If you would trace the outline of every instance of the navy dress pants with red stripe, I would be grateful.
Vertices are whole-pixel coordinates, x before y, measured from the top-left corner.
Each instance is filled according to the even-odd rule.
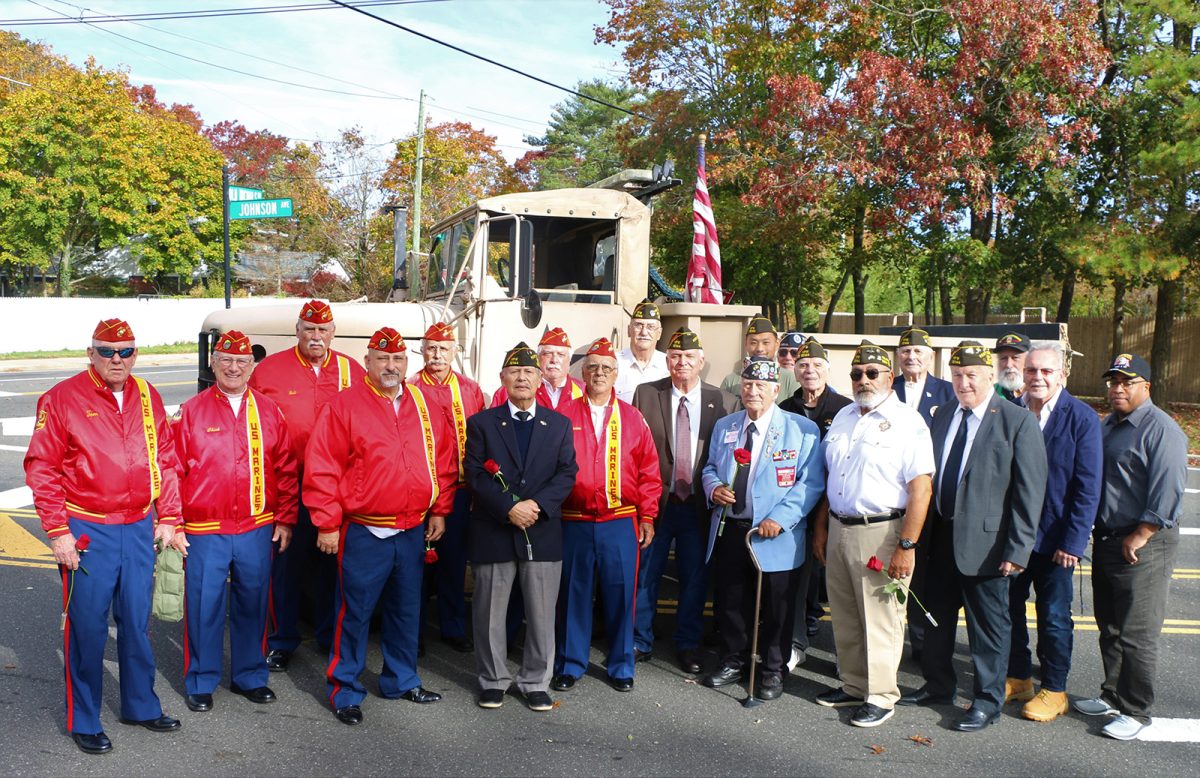
[[[264,651],[271,570],[273,523],[241,534],[193,534],[188,536],[189,554],[185,561],[186,591],[185,604],[185,687],[188,694],[211,694],[219,683],[223,669],[225,623],[229,614],[231,683],[243,689],[254,689],[267,685],[268,671]]]
[[[424,556],[424,524],[384,539],[376,537],[363,525],[351,523],[344,527],[339,545],[338,563],[337,610],[327,676],[329,697],[334,710],[361,703],[367,692],[359,679],[365,667],[370,622],[376,606],[382,601],[380,646],[383,657],[383,668],[379,678],[379,691],[384,698],[396,698],[421,684],[416,669]]]
[[[155,663],[148,634],[155,555],[153,544],[153,523],[150,517],[128,525],[105,525],[70,516],[69,527],[77,539],[87,534],[91,544],[80,560],[83,567],[73,572],[61,567],[64,606],[70,593],[64,644],[66,691],[66,730],[72,733],[95,734],[104,730],[100,723],[105,646],[108,638],[110,608],[117,630],[121,719],[138,721],[161,717],[163,707],[154,691]]]
[[[594,581],[598,578],[606,637],[609,641],[607,656],[607,675],[614,679],[634,679],[634,618],[639,548],[636,518],[630,517],[601,522],[563,521],[563,560],[556,631],[557,643],[555,673],[579,678],[588,668],[592,631]]]

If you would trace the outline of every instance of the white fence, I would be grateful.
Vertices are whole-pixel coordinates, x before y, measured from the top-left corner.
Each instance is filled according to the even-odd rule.
[[[133,327],[139,347],[196,341],[204,320],[209,314],[224,307],[222,298],[182,299],[83,298],[0,298],[0,313],[6,325],[0,329],[0,353],[70,349],[84,350],[90,343],[90,336],[99,320],[115,317],[125,319]],[[303,301],[296,299],[260,298],[233,298],[233,307],[271,305],[276,304],[295,308],[298,313]]]

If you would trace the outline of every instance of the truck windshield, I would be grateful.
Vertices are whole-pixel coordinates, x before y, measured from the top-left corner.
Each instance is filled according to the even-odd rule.
[[[531,261],[533,285],[549,301],[597,303],[613,303],[616,286],[616,277],[619,260],[617,253],[617,219],[586,219],[531,215],[523,217],[532,226],[533,244]],[[505,220],[489,223],[488,272],[496,282],[506,289],[511,289],[510,241],[515,222]]]

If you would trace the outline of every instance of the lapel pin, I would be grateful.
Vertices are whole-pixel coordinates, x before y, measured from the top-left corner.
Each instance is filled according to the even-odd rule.
[[[990,413],[994,414],[997,413],[997,409],[993,408],[991,410],[990,408]]]
[[[547,422],[544,420],[539,419],[539,422],[541,426],[547,426]]]
[[[501,425],[502,427],[507,426],[507,421],[501,421]]]

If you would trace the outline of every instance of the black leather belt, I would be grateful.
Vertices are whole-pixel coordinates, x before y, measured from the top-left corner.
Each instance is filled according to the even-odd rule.
[[[749,529],[753,523],[753,519],[743,519],[728,517],[725,520],[726,526],[737,529]]]
[[[905,515],[905,511],[900,509],[896,509],[890,512],[868,515],[845,515],[830,511],[831,515],[844,525],[851,526],[857,526],[874,524],[892,521],[900,518]]]
[[[1104,534],[1096,533],[1096,540],[1101,541],[1106,541],[1110,539],[1114,539],[1123,538],[1135,531],[1139,525],[1136,524],[1105,531]]]

